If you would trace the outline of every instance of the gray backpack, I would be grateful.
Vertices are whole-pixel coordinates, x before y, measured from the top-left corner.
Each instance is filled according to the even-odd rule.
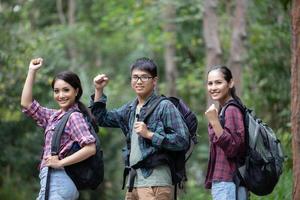
[[[234,180],[237,186],[241,185],[245,186],[248,190],[257,195],[262,196],[270,194],[273,190],[277,183],[282,172],[283,168],[284,157],[280,142],[271,128],[260,119],[256,117],[253,111],[247,108],[241,103],[235,100],[231,100],[225,104],[221,110],[219,117],[222,127],[224,127],[225,121],[225,112],[227,108],[231,105],[239,108],[243,114],[244,118],[245,132],[246,154],[244,159],[242,157],[243,163],[238,163],[238,168],[235,175]]]

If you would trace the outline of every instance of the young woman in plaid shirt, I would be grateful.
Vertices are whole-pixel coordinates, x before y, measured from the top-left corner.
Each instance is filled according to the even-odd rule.
[[[48,168],[49,167],[53,168],[50,181],[49,200],[70,200],[77,199],[79,194],[75,185],[64,170],[64,166],[70,165],[81,161],[91,156],[96,153],[95,139],[89,131],[89,126],[85,120],[84,116],[91,117],[88,113],[88,111],[84,105],[79,101],[82,94],[82,89],[80,81],[77,75],[72,72],[67,71],[57,74],[52,83],[53,95],[60,108],[58,110],[42,107],[37,101],[32,99],[32,90],[37,70],[42,66],[43,60],[42,58],[32,59],[30,63],[26,80],[23,88],[21,100],[21,105],[25,114],[32,118],[45,130],[44,135],[45,140],[42,158],[40,165],[40,182],[41,186],[38,198],[38,200],[43,200],[45,195],[45,190]],[[56,126],[64,114],[70,110],[80,110],[80,112],[73,112],[70,116],[65,128],[64,134],[62,134],[60,150],[58,156],[51,156],[51,141],[55,126]],[[71,147],[74,142],[77,142],[82,148],[78,151],[70,156],[66,156]]]
[[[225,112],[225,121],[224,128],[222,127],[218,117],[218,113],[227,102],[233,99],[240,101],[240,99],[236,96],[235,91],[234,83],[231,71],[225,66],[214,66],[209,70],[207,77],[207,91],[211,98],[219,104],[219,108],[218,109],[214,103],[209,107],[205,113],[209,123],[208,130],[210,145],[210,154],[207,173],[205,183],[205,187],[211,190],[212,196],[214,200],[243,200],[247,199],[247,190],[243,187],[239,187],[237,194],[236,191],[236,187],[233,181],[233,176],[237,168],[237,160],[245,155],[245,132],[242,113],[237,107],[230,105]],[[236,198],[236,194],[239,196]]]

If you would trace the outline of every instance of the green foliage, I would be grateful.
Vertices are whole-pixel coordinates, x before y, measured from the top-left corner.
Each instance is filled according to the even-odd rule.
[[[7,175],[10,172],[6,172],[6,176],[2,177],[3,175],[1,176],[1,180],[4,184],[1,186],[0,191],[0,199],[10,200],[23,199],[34,199],[37,195],[33,195],[38,191],[39,184],[38,186],[37,180],[25,180],[32,183],[30,184],[24,184],[24,180],[23,180],[19,177],[15,176],[11,176]],[[35,189],[35,193],[33,191]]]
[[[37,166],[43,140],[42,130],[22,114],[19,104],[22,87],[26,77],[27,69],[30,59],[39,56],[43,57],[45,66],[39,71],[34,89],[34,97],[43,105],[55,108],[50,84],[55,73],[69,69],[79,74],[84,90],[82,101],[88,104],[90,95],[93,91],[92,79],[96,74],[105,73],[110,77],[110,82],[105,91],[108,96],[108,108],[114,108],[123,104],[134,98],[129,79],[130,75],[129,66],[137,58],[143,56],[154,58],[158,65],[160,78],[159,91],[165,94],[164,73],[164,42],[169,35],[163,32],[164,20],[162,16],[163,9],[171,0],[152,1],[148,0],[130,1],[115,0],[107,1],[76,1],[76,10],[75,23],[71,26],[60,21],[55,1],[40,1],[36,0],[26,1],[0,1],[0,134],[3,153],[0,159],[0,199],[34,199],[39,189]],[[249,2],[247,18],[247,61],[243,70],[243,100],[248,107],[253,108],[260,117],[270,124],[281,140],[287,159],[284,172],[273,194],[262,199],[291,199],[292,162],[290,125],[289,121],[290,111],[290,48],[289,15],[279,2],[254,0]],[[211,199],[210,191],[204,189],[203,185],[209,152],[207,133],[207,121],[203,114],[206,110],[205,61],[205,49],[202,34],[203,0],[189,0],[183,1],[175,0],[176,16],[171,22],[176,24],[176,59],[179,75],[175,83],[180,96],[192,109],[197,115],[199,122],[198,136],[200,141],[188,163],[188,181],[186,187],[186,193],[179,194],[179,199]],[[123,164],[121,156],[121,147],[125,145],[123,135],[120,130],[101,128],[100,132],[105,158],[105,181],[98,190],[82,192],[80,200],[94,199],[122,199],[124,195],[121,186]],[[233,1],[220,3],[218,10],[220,40],[222,44],[223,60],[226,61],[229,54],[231,34],[230,15]],[[63,1],[62,11],[66,20],[68,8],[67,1]],[[74,50],[75,57],[71,56],[70,50]],[[258,196],[250,199],[261,199]]]

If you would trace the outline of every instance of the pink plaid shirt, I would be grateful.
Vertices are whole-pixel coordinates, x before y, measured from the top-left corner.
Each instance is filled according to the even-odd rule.
[[[45,131],[44,130],[45,141],[43,149],[43,153],[42,160],[40,166],[40,170],[45,166],[44,157],[51,155],[51,142],[55,127],[58,123],[65,112],[61,110],[50,109],[42,107],[35,99],[28,109],[23,108],[22,111],[28,116],[32,118],[37,122],[38,126],[42,127]],[[78,142],[78,144],[82,147],[88,144],[94,143],[95,139],[90,132],[88,126],[81,112],[75,112],[70,115],[68,122],[67,122],[65,127],[65,131],[62,135],[61,140],[60,150],[58,155],[60,159],[64,158],[74,142]],[[75,104],[70,108],[71,110],[75,109],[79,110],[77,104]]]
[[[244,128],[243,115],[237,107],[231,105],[226,109],[225,116],[225,123],[223,132],[221,136],[217,138],[213,129],[209,123],[208,129],[210,144],[210,155],[205,183],[205,188],[210,189],[213,181],[232,181],[233,175],[236,169],[237,157],[243,156],[245,152],[245,132]]]

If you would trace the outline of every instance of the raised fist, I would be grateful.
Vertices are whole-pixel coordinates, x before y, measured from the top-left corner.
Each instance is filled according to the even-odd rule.
[[[93,81],[94,81],[94,84],[95,88],[100,90],[104,88],[108,83],[109,79],[105,74],[100,74],[96,76]]]
[[[41,58],[34,58],[36,59],[32,59],[30,62],[29,69],[37,70],[41,67],[43,63],[43,59]]]

